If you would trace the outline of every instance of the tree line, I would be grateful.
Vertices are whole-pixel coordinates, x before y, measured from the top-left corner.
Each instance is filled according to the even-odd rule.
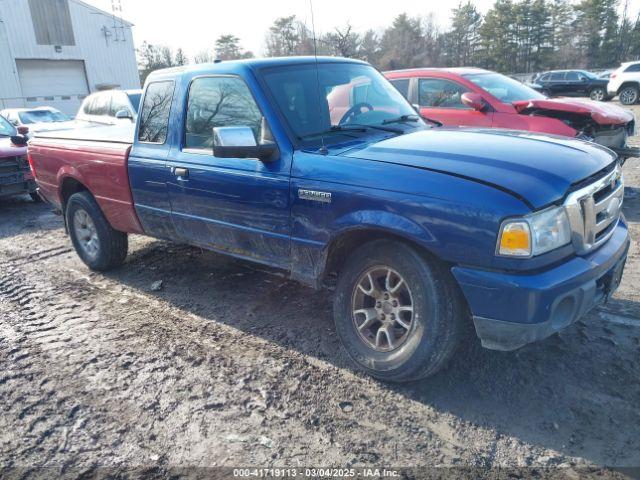
[[[332,55],[362,59],[384,70],[418,67],[441,67],[476,66],[507,73],[527,73],[557,68],[603,69],[616,67],[623,61],[640,59],[640,11],[632,19],[629,0],[497,0],[483,16],[470,0],[460,3],[451,10],[449,28],[441,29],[432,13],[422,17],[412,17],[404,13],[397,16],[390,25],[380,31],[356,32],[349,23],[318,35],[316,43],[309,27],[294,15],[276,19],[266,34],[264,52],[266,56],[312,55],[316,50],[319,55]],[[164,45],[152,45],[145,42],[138,51],[142,81],[154,69],[183,65],[190,62],[182,49],[174,50]],[[217,38],[210,49],[203,50],[191,60],[196,63],[254,57],[253,53],[243,49],[239,37],[225,33]]]

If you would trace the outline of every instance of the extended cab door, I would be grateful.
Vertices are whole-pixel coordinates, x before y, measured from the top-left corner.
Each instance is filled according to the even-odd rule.
[[[232,126],[251,127],[258,142],[266,134],[266,122],[249,88],[243,79],[234,75],[214,75],[194,78],[188,88],[186,109],[183,113],[183,141],[172,150],[168,161],[169,177],[168,184],[174,223],[179,235],[191,243],[280,267],[289,267],[290,233],[290,205],[289,194],[290,172],[290,156],[283,155],[267,163],[255,158],[216,158],[213,154],[213,128]]]
[[[167,187],[168,173],[166,161],[170,146],[168,124],[174,93],[174,80],[163,80],[149,83],[144,94],[139,121],[137,137],[129,156],[128,165],[129,179],[136,211],[146,234],[154,237],[178,240],[171,216],[171,209]]]
[[[419,78],[417,88],[417,98],[421,114],[425,117],[440,121],[446,126],[470,126],[491,127],[493,119],[493,114],[492,110],[480,111],[472,109],[463,104],[461,100],[461,95],[469,90],[462,85],[454,81],[442,78],[430,77],[432,78]]]

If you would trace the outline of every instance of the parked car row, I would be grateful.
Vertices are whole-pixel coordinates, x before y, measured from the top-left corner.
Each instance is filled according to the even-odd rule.
[[[570,96],[589,97],[593,100],[600,101],[610,100],[617,96],[623,105],[632,105],[640,102],[640,61],[623,63],[618,69],[605,71],[599,75],[583,70],[559,70],[543,72],[534,77],[531,87],[548,96]]]
[[[369,64],[351,59],[301,57],[224,62],[154,72],[148,77],[135,129],[133,124],[43,133],[29,142],[29,158],[42,196],[64,215],[70,239],[81,260],[92,270],[103,271],[123,265],[128,251],[128,234],[141,234],[197,246],[281,269],[292,278],[316,288],[336,278],[333,306],[336,332],[357,367],[384,381],[410,381],[434,374],[451,358],[472,324],[484,347],[508,351],[545,338],[575,322],[617,290],[630,244],[626,221],[621,213],[624,190],[621,168],[615,153],[592,142],[519,130],[439,127],[440,121],[424,122],[407,99],[422,103],[422,113],[429,116],[441,109],[458,123],[471,116],[493,128],[495,122],[532,129],[528,116],[542,124],[571,111],[572,116],[598,117],[598,112],[583,113],[575,106],[527,96],[526,88],[494,73],[471,69],[441,72],[417,71],[388,73],[397,88]],[[628,128],[629,118],[620,116],[610,127]]]
[[[566,98],[552,99],[513,79],[497,73],[475,68],[453,68],[449,69],[417,69],[387,72],[386,76],[397,89],[413,104],[418,106],[421,115],[447,126],[461,126],[503,128],[559,135],[593,141],[614,150],[624,162],[627,157],[640,156],[640,150],[630,148],[627,144],[628,137],[634,135],[636,124],[635,116],[625,109],[609,104]]]

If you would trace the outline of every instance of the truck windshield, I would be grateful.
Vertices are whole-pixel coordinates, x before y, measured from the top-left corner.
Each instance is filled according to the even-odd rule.
[[[464,75],[464,77],[503,102],[510,103],[518,101],[533,100],[538,100],[545,99],[545,96],[531,88],[509,77],[496,73],[480,73],[476,74],[470,74]]]
[[[405,128],[414,128],[425,125],[408,102],[378,71],[369,65],[350,63],[319,63],[318,65],[312,64],[269,68],[262,71],[263,77],[277,104],[293,133],[301,141],[311,143],[319,143],[321,134],[326,134],[325,141],[344,140],[344,136],[350,137],[385,132],[403,133]]]
[[[5,117],[0,116],[0,136],[12,136],[16,134],[16,131],[14,126],[4,118]]]

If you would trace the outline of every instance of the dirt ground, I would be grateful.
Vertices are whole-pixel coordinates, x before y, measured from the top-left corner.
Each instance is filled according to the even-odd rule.
[[[463,347],[447,370],[430,379],[402,386],[381,383],[353,371],[337,339],[332,322],[331,292],[310,290],[257,266],[196,249],[141,237],[131,238],[130,255],[124,267],[106,275],[92,273],[80,262],[63,230],[61,218],[25,197],[0,201],[0,476],[81,477],[102,472],[128,475],[133,467],[148,476],[162,476],[180,467],[200,468],[220,466],[283,467],[330,466],[494,468],[527,467],[531,473],[555,471],[576,479],[584,466],[640,467],[640,189],[640,159],[631,159],[624,167],[627,186],[624,212],[631,226],[633,242],[622,285],[613,300],[570,327],[545,341],[508,353],[484,350],[473,340]]]

